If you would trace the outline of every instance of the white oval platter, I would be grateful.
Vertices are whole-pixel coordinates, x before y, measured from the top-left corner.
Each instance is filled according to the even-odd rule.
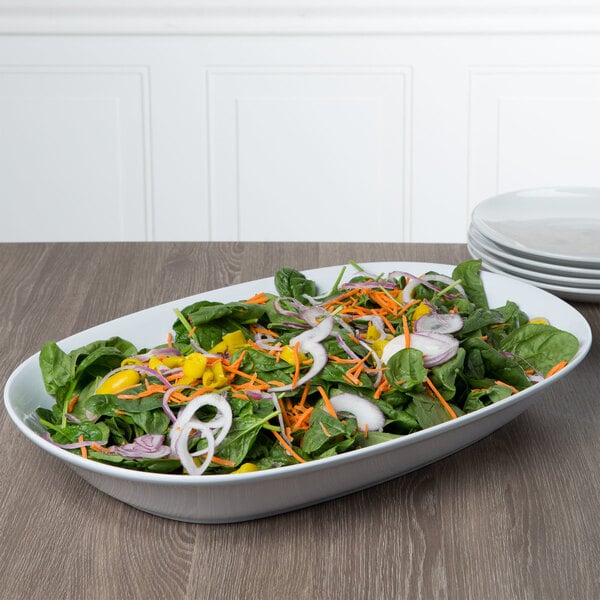
[[[560,378],[570,375],[590,349],[592,337],[589,325],[580,313],[561,299],[543,290],[502,275],[481,272],[491,306],[501,306],[509,299],[516,302],[531,317],[544,316],[555,326],[573,333],[580,341],[579,351],[570,364],[556,375],[502,401],[449,422],[387,442],[325,459],[270,470],[234,475],[204,475],[197,477],[139,472],[88,460],[53,445],[40,436],[40,427],[32,416],[38,406],[50,407],[54,401],[45,391],[38,365],[38,353],[25,360],[10,376],[4,390],[5,407],[18,429],[32,442],[57,459],[63,461],[89,483],[105,493],[143,511],[175,520],[203,523],[228,523],[266,517],[333,499],[390,480],[439,460],[479,440],[510,421],[525,410]],[[201,299],[225,302],[247,298],[261,291],[275,292],[273,278],[268,278],[215,290],[167,303],[122,317],[86,330],[60,341],[59,345],[67,351],[92,341],[118,335],[141,347],[161,344],[174,321],[174,310]],[[453,269],[451,265],[411,262],[377,262],[360,265],[370,272],[379,274],[398,270],[418,274],[431,270],[450,275]],[[321,291],[330,289],[340,272],[341,265],[303,272],[316,281]]]

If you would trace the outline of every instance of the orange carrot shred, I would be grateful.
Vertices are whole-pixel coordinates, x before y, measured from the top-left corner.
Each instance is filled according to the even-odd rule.
[[[68,404],[67,408],[67,412],[71,413],[73,409],[79,398],[79,395],[76,395],[72,397]]]
[[[406,348],[410,348],[410,332],[407,318],[405,314],[403,314],[402,317],[403,331],[405,339],[405,346]]]
[[[513,386],[502,381],[498,381],[500,380],[494,382],[498,385],[504,386],[508,388],[514,393],[518,393],[519,390]]]
[[[566,360],[561,360],[548,371],[545,377],[547,378],[550,377],[555,374],[561,370],[568,364]]]
[[[87,447],[85,446],[81,446],[81,449],[80,447],[82,457],[87,459],[88,458]],[[83,443],[84,439],[83,435],[81,435],[78,437],[78,441],[81,443]]]
[[[440,402],[446,411],[452,419],[456,419],[458,417],[455,413],[444,398],[431,381],[429,377],[427,377],[426,382],[429,388]]]
[[[326,408],[330,415],[334,417],[335,418],[337,418],[337,414],[330,400],[322,386],[317,386],[317,390],[318,390],[324,402]]]
[[[296,453],[288,442],[276,431],[271,431],[274,435],[283,448],[294,458],[301,463],[307,462]]]

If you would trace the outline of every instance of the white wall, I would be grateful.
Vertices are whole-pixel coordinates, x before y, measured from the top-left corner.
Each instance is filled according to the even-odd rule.
[[[273,6],[256,1],[92,1],[44,3],[0,0],[0,241],[111,240],[250,240],[465,241],[470,210],[484,197],[510,189],[555,185],[600,185],[600,21],[593,4],[566,2],[461,2],[460,12],[449,3],[399,1],[372,3],[361,1],[320,2],[318,6],[285,0]]]

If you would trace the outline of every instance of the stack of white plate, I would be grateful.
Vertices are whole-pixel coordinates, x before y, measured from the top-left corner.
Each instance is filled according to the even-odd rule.
[[[600,189],[594,188],[549,188],[518,191],[491,197],[477,205],[473,211],[468,236],[468,248],[472,257],[482,259],[484,268],[527,282],[569,300],[595,302],[600,301]]]

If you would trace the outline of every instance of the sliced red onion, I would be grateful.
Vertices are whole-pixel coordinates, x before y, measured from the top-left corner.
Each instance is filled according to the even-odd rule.
[[[377,431],[382,431],[385,424],[385,416],[381,410],[372,402],[362,397],[349,393],[342,393],[330,396],[330,402],[337,413],[350,413],[356,418],[358,426],[360,430]]]
[[[83,447],[87,447],[93,444],[104,446],[107,443],[104,441],[81,441],[70,443],[62,444],[54,441],[48,432],[43,432],[42,436],[45,440],[58,447],[69,450],[74,449],[78,449]]]
[[[341,335],[337,334],[335,337],[338,344],[350,358],[357,360],[360,360],[360,357],[354,352],[352,350],[347,344],[344,340]]]
[[[313,306],[302,311],[301,316],[311,327],[315,327],[319,324],[319,319],[330,315],[329,314],[328,311],[321,306]]]
[[[181,458],[177,449],[180,447],[180,438],[185,437],[185,447],[187,451],[187,443],[191,430],[195,429],[202,432],[206,429],[210,430],[215,447],[219,445],[229,431],[233,418],[230,405],[223,396],[215,393],[208,393],[194,398],[180,410],[175,421],[171,427],[170,433],[171,457],[177,457]],[[195,417],[196,410],[204,406],[213,406],[217,411],[215,417],[208,422],[202,421]],[[205,453],[205,449],[193,454],[198,455]],[[215,431],[219,431],[218,436],[214,437]]]
[[[107,450],[127,458],[137,459],[140,458],[162,458],[168,456],[170,452],[170,448],[163,444],[165,436],[157,434],[145,434],[134,439],[132,443],[125,444],[120,446],[112,446]]]
[[[198,422],[195,419],[186,423],[182,426],[180,434],[175,442],[171,446],[171,454],[174,450],[182,465],[189,475],[199,475],[203,474],[210,464],[214,455],[216,445],[213,433],[210,428]],[[188,447],[188,440],[192,430],[200,431],[203,438],[207,440],[207,448],[202,452],[206,455],[203,461],[199,466],[195,463],[194,458],[199,453],[190,453]]]
[[[165,413],[174,424],[177,419],[171,409],[168,405],[169,400],[172,393],[186,389],[195,389],[190,386],[186,385],[176,385],[167,389],[163,395],[162,402],[162,408]]]
[[[434,313],[430,313],[422,316],[415,321],[413,325],[415,332],[421,333],[424,332],[451,333],[459,331],[463,326],[463,318],[457,313],[446,314]]]
[[[321,321],[318,325],[294,337],[290,340],[289,345],[292,346],[299,342],[299,351],[305,354],[310,354],[313,359],[312,365],[305,375],[298,379],[295,385],[292,384],[268,389],[271,392],[279,392],[290,391],[302,385],[323,370],[328,361],[328,355],[326,350],[320,342],[324,340],[331,334],[334,322],[333,317],[329,316]]]
[[[453,337],[449,335],[432,332],[427,332],[423,333],[412,333],[410,336],[410,347],[420,350],[423,354],[423,365],[428,368],[442,364],[455,356],[459,346],[459,342]],[[384,348],[382,355],[382,362],[386,364],[394,354],[406,348],[406,340],[404,335],[399,335],[391,340]]]
[[[244,391],[245,395],[249,398],[253,400],[260,400],[269,398],[270,396],[271,395],[266,392],[264,392],[260,390],[253,390],[249,389]]]
[[[373,281],[353,282],[349,282],[345,283],[340,286],[343,289],[366,288],[377,288],[394,289],[397,287],[396,284],[390,281],[377,281]]]
[[[367,350],[371,353],[371,357],[375,361],[376,365],[377,373],[374,384],[377,388],[381,382],[383,377],[382,362],[380,358],[376,352],[374,352],[367,342],[359,339],[359,343]]]
[[[415,288],[421,285],[425,286],[436,291],[440,291],[438,287],[434,286],[424,279],[407,274],[406,276],[409,280],[403,289],[401,295],[401,299],[404,304],[409,303],[412,299],[412,294]]]
[[[280,428],[280,433],[285,440],[290,444],[292,444],[292,442],[287,435],[285,424],[281,410],[282,408],[277,397],[276,393],[271,393],[270,396],[272,401],[275,408],[279,412],[278,416],[277,416]]]
[[[433,284],[432,282],[442,282],[449,286],[452,285],[455,290],[462,296],[466,296],[464,288],[453,279],[447,276],[438,274],[425,274],[417,277],[408,273],[400,272],[395,272],[395,274],[406,277],[408,281],[401,294],[402,302],[406,304],[412,300],[412,293],[418,285],[423,285],[437,292],[441,291],[440,287]]]
[[[151,358],[155,356],[180,356],[181,352],[177,348],[173,347],[165,347],[163,348],[156,348],[152,349],[145,353],[132,356],[131,358],[145,362]]]
[[[306,307],[301,303],[293,298],[289,297],[276,297],[273,302],[273,307],[276,312],[281,315],[293,317],[301,318],[301,313]],[[290,310],[283,307],[282,304],[283,300],[296,308],[298,310]]]
[[[211,353],[207,351],[207,350],[203,348],[192,339],[190,339],[190,345],[194,350],[195,351],[201,354],[202,354],[208,358],[219,358],[222,356],[219,354]]]
[[[426,274],[421,276],[422,279],[429,282],[441,282],[449,286],[453,286],[453,289],[457,291],[461,295],[466,298],[466,293],[463,287],[453,279],[451,277],[439,274]]]

